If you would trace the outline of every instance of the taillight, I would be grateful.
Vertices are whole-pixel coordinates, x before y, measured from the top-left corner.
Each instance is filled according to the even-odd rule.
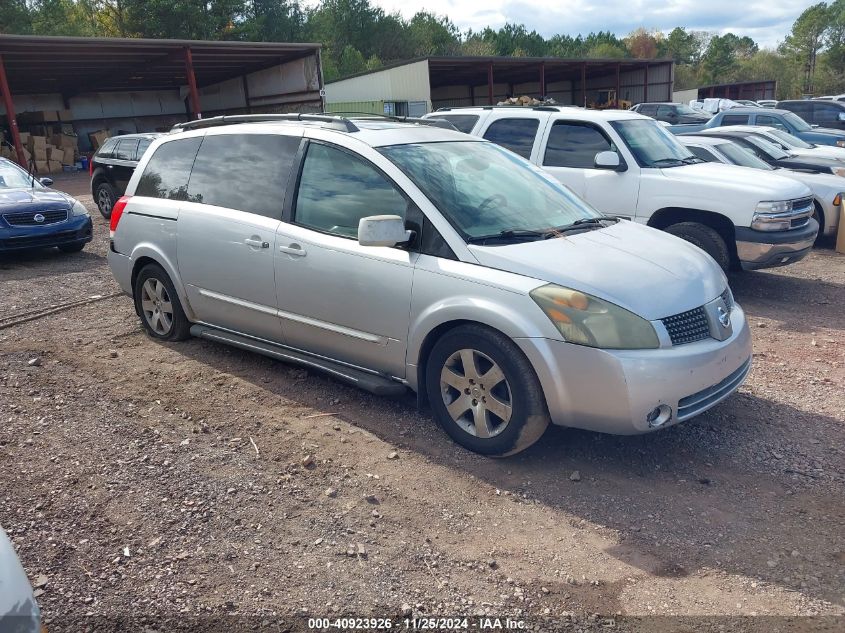
[[[93,176],[93,156],[92,156],[88,158],[89,172],[89,176]]]
[[[110,220],[110,239],[114,238],[115,231],[126,206],[131,197],[132,196],[124,195],[117,200],[112,209]]]

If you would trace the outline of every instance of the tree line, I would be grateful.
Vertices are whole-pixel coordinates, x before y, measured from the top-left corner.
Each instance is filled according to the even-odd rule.
[[[746,80],[778,80],[780,98],[796,97],[803,93],[836,93],[845,91],[845,0],[835,0],[810,6],[800,15],[777,48],[761,48],[751,37],[675,28],[668,32],[640,28],[623,37],[604,31],[575,36],[562,34],[546,38],[522,25],[508,23],[500,28],[461,32],[449,18],[421,10],[409,19],[377,7],[368,0],[322,0],[312,7],[299,0],[0,0],[0,32],[23,34],[166,38],[219,40],[320,42],[324,45],[323,64],[326,81],[381,67],[386,62],[422,56],[549,56],[575,58],[672,58],[676,63],[675,89]]]

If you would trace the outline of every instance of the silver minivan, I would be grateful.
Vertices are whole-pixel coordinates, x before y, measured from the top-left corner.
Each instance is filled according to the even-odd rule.
[[[489,455],[509,455],[531,446],[550,423],[616,434],[645,433],[687,420],[728,397],[746,379],[751,363],[751,338],[742,308],[735,303],[721,268],[699,248],[663,232],[598,213],[541,170],[499,146],[431,123],[316,115],[249,115],[195,121],[153,142],[111,216],[110,267],[151,337],[165,342],[199,336],[310,367],[380,395],[413,390],[451,437],[470,450]]]

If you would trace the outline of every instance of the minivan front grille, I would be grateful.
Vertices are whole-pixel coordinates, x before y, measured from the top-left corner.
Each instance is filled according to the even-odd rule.
[[[67,210],[50,210],[48,211],[36,211],[18,212],[3,214],[3,218],[10,226],[41,226],[66,221],[69,214]],[[43,216],[43,221],[40,222],[35,219],[38,215]]]
[[[705,339],[710,337],[710,329],[705,310],[703,306],[688,311],[664,318],[661,320],[666,328],[673,345],[679,345],[693,342]]]

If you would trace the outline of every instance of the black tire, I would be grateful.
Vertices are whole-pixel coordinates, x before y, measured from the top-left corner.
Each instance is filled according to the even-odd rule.
[[[81,243],[63,244],[57,247],[61,252],[66,253],[76,253],[82,251],[85,246],[86,242],[79,242]]]
[[[190,337],[190,324],[183,310],[177,293],[171,280],[165,271],[157,264],[147,264],[139,273],[136,278],[133,290],[136,311],[140,317],[143,327],[150,336],[158,340],[167,341],[177,341],[184,340]],[[152,297],[154,301],[158,300],[159,304],[153,307],[153,311],[146,311],[145,297]],[[169,304],[171,310],[169,319],[165,319],[166,312],[163,306]],[[162,284],[163,290],[159,293],[147,291],[151,288],[159,288],[158,284]],[[170,327],[164,327],[168,320]],[[149,280],[151,286],[145,286]],[[159,315],[158,319],[153,315]]]
[[[726,272],[730,269],[731,259],[726,242],[716,230],[706,225],[695,222],[681,222],[667,227],[665,231],[689,242],[700,248],[713,258],[720,267]]]
[[[107,182],[100,182],[97,186],[94,192],[94,200],[102,216],[107,219],[110,219],[113,207],[117,199],[117,195],[112,185]]]
[[[522,352],[507,336],[481,325],[464,325],[449,331],[433,346],[426,363],[425,387],[436,420],[457,443],[474,452],[491,456],[509,456],[526,449],[540,438],[551,421],[541,386],[532,366]],[[479,363],[483,358],[498,366],[504,376],[504,381],[489,384],[490,391],[485,395],[492,398],[494,389],[506,389],[507,397],[496,396],[510,403],[510,416],[507,422],[493,415],[494,424],[499,428],[491,437],[481,437],[466,430],[452,416],[447,408],[446,400],[454,401],[465,396],[459,390],[441,383],[441,373],[447,365],[462,350],[471,350],[480,354]],[[482,383],[484,376],[479,374],[478,386],[483,391],[485,387]],[[480,365],[475,365],[480,373],[486,370]],[[476,403],[471,393],[466,398]],[[461,365],[460,371],[464,375],[468,375]],[[464,421],[465,425],[473,426],[473,422]],[[488,372],[493,365],[487,365]],[[468,416],[472,409],[465,412]]]

